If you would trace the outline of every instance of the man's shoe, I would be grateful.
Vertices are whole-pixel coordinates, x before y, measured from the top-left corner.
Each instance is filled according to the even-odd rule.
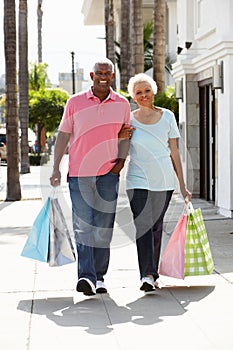
[[[96,287],[96,293],[103,294],[103,293],[107,293],[107,289],[105,283],[103,281],[97,280]]]
[[[151,276],[146,276],[148,277],[143,277],[141,281],[142,283],[141,288],[140,286],[140,290],[147,292],[149,292],[155,290],[155,285],[154,278]]]
[[[96,294],[96,290],[94,284],[87,278],[80,278],[78,281],[76,288],[77,291],[79,292],[83,292],[84,295],[89,296],[94,295]]]

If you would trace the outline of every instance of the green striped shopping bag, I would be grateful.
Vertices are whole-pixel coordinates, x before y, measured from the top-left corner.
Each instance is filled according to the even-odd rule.
[[[188,216],[186,232],[185,253],[185,270],[184,275],[187,276],[204,275],[212,273],[214,269],[214,265],[210,248],[207,234],[201,210],[200,208],[194,209],[190,201],[188,207]]]

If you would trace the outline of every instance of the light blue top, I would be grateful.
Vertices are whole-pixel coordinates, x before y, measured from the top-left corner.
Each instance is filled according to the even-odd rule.
[[[168,142],[170,138],[179,138],[180,134],[177,125],[174,114],[170,110],[162,108],[163,113],[159,121],[154,124],[145,124],[141,123],[134,118],[133,112],[131,112],[131,126],[136,128],[130,141],[129,162],[126,177],[126,189],[131,189],[138,188],[154,191],[175,190],[175,174],[174,169],[170,155],[170,150]]]

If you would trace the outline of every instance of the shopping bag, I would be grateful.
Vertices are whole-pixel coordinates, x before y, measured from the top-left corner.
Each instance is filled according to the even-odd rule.
[[[185,252],[185,276],[191,276],[211,274],[214,269],[214,265],[211,252],[207,234],[201,210],[200,208],[194,209],[190,201],[188,207],[188,215],[186,235]]]
[[[181,279],[184,279],[184,270],[185,254],[184,256],[185,250],[186,231],[187,221],[187,213],[183,212],[173,232],[163,253],[162,256],[159,267],[159,273],[162,275],[168,276]]]
[[[21,256],[25,257],[44,262],[48,262],[48,249],[49,243],[50,221],[50,198],[48,198],[45,203],[43,207],[36,218],[30,231],[27,239],[23,249],[21,253]]]
[[[48,258],[49,266],[60,266],[74,262],[76,260],[74,247],[73,246],[69,230],[67,225],[60,205],[57,198],[51,198],[50,217],[50,230],[49,249],[49,253]]]

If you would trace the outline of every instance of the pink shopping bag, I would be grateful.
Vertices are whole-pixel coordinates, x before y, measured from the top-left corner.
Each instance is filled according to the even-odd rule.
[[[159,267],[159,274],[176,278],[180,279],[184,279],[184,275],[185,253],[186,229],[187,225],[187,214],[183,213],[180,218],[173,232],[163,253],[162,256]]]

